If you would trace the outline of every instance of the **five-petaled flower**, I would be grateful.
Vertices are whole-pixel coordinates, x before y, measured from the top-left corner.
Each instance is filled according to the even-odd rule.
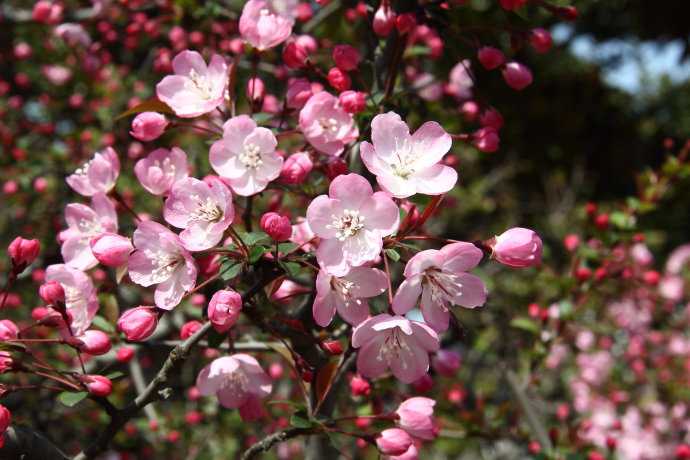
[[[161,148],[153,151],[146,157],[138,160],[134,167],[134,171],[141,185],[150,193],[157,195],[162,195],[167,194],[175,182],[188,176],[187,154],[182,150],[176,146],[169,150]]]
[[[78,193],[85,196],[92,196],[98,193],[108,193],[114,186],[120,172],[120,164],[118,156],[114,149],[108,147],[101,152],[95,153],[92,159],[78,168],[75,172],[66,178],[66,181],[70,187]]]
[[[295,14],[297,7],[297,0],[249,0],[244,6],[239,22],[239,32],[245,40],[260,51],[272,48],[285,41],[291,34],[295,19]]]
[[[321,238],[317,252],[317,258],[321,266],[330,274],[336,276],[344,276],[353,267],[360,266],[375,259],[381,251],[383,246],[382,238],[395,232],[399,224],[399,209],[387,192],[374,192],[369,182],[358,174],[349,174],[336,177],[330,184],[329,195],[320,195],[313,200],[307,210],[307,220],[312,231]]]
[[[393,310],[398,314],[404,314],[416,306],[421,295],[421,309],[425,322],[438,332],[444,332],[448,327],[450,315],[449,304],[454,304],[469,308],[480,306],[485,303],[487,294],[484,284],[480,278],[466,272],[478,265],[483,256],[483,252],[471,243],[460,242],[447,245],[439,250],[432,249],[419,252],[408,261],[404,273],[405,279],[398,288],[393,303]]]
[[[344,110],[340,105],[338,98],[325,91],[321,91],[311,96],[299,113],[299,126],[307,141],[317,150],[328,155],[340,155],[343,151],[345,145],[357,139],[359,132],[352,115]]]
[[[417,193],[437,195],[450,191],[457,181],[457,172],[452,168],[439,163],[450,149],[452,142],[450,135],[436,122],[426,122],[411,136],[407,125],[394,111],[375,116],[372,122],[372,137],[373,145],[367,142],[362,142],[360,149],[361,158],[368,169],[375,175],[380,186],[397,198],[406,198]]]
[[[71,333],[76,336],[81,336],[89,327],[98,310],[99,306],[97,296],[97,292],[89,276],[83,272],[63,264],[55,264],[48,267],[46,271],[46,281],[56,281],[62,286],[65,294],[65,306],[70,322]]]

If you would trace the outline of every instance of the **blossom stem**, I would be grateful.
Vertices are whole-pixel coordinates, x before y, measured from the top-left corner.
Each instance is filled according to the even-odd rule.
[[[111,193],[112,197],[132,216],[137,223],[141,221],[141,220],[134,210],[127,204],[121,194],[117,190],[113,189]]]

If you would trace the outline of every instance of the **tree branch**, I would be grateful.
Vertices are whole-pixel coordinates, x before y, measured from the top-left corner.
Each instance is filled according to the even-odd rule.
[[[253,445],[243,453],[241,460],[251,460],[261,453],[269,451],[275,444],[280,443],[292,438],[302,435],[313,434],[316,430],[313,428],[298,428],[294,427],[278,432],[274,433],[264,438]]]
[[[11,426],[4,434],[4,444],[0,450],[0,458],[7,459],[40,460],[67,460],[70,458],[43,435],[24,426]]]

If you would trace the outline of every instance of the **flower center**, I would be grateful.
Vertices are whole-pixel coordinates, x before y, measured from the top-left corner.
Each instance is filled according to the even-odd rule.
[[[176,166],[171,162],[170,158],[165,158],[162,162],[158,160],[154,160],[153,166],[161,170],[164,175],[168,177],[173,177],[176,172]]]
[[[333,220],[331,224],[326,227],[332,228],[337,230],[336,237],[338,240],[343,241],[350,237],[355,236],[364,226],[365,217],[360,215],[358,210],[354,210],[344,209],[342,216],[332,216]]]
[[[333,118],[324,118],[319,118],[318,122],[322,129],[328,133],[335,134],[339,131],[339,124],[337,120]]]
[[[203,202],[199,197],[195,197],[197,202],[197,209],[191,213],[191,219],[204,221],[212,223],[216,223],[223,219],[224,214],[221,208],[209,196]]]
[[[82,218],[79,221],[77,225],[82,237],[90,238],[99,235],[103,233],[103,229],[100,223],[96,220],[90,220]]]
[[[249,144],[245,145],[244,150],[239,156],[240,162],[246,167],[252,169],[256,169],[260,167],[263,163],[261,155],[259,146],[250,142]]]
[[[337,278],[333,277],[331,283],[331,287],[336,293],[344,302],[346,307],[349,307],[352,302],[353,302],[359,305],[362,303],[362,299],[355,298],[352,291],[356,287],[355,283],[349,280],[342,278]]]
[[[462,295],[462,285],[459,281],[459,277],[455,274],[436,269],[428,269],[425,273],[423,282],[429,287],[431,296],[434,302],[443,304],[446,301],[451,301],[456,297]]]
[[[385,361],[389,365],[395,360],[401,361],[403,368],[407,367],[407,363],[403,360],[401,360],[399,355],[401,350],[409,350],[409,347],[407,343],[400,335],[400,330],[396,327],[386,338],[379,351],[376,357],[377,361]]]
[[[183,260],[180,254],[173,254],[160,249],[154,250],[148,249],[144,251],[145,256],[152,262],[153,268],[152,273],[153,283],[156,284],[163,282],[170,278],[170,277]]]
[[[248,388],[249,380],[245,373],[238,369],[231,373],[225,374],[225,378],[221,380],[219,391],[230,392],[236,396],[240,396],[246,393]]]
[[[408,179],[415,172],[414,165],[417,155],[414,154],[410,142],[406,139],[400,143],[396,138],[395,156],[395,160],[390,164],[393,174],[404,179]]]
[[[193,85],[193,89],[196,89],[200,96],[204,99],[211,99],[212,95],[212,88],[211,81],[205,76],[199,74],[195,69],[191,69],[188,77]]]

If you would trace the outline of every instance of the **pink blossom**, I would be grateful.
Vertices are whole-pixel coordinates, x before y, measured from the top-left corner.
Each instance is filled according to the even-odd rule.
[[[18,236],[9,244],[7,250],[12,262],[15,267],[21,267],[22,269],[30,264],[38,257],[40,250],[40,242],[36,239],[26,239]]]
[[[388,460],[419,460],[419,449],[413,442],[403,454],[399,455],[393,455],[388,457]]]
[[[261,51],[272,48],[283,42],[291,35],[294,22],[294,16],[297,5],[297,0],[249,0],[244,6],[239,22],[239,30],[242,37],[254,47]]]
[[[395,377],[404,383],[411,383],[425,375],[429,367],[429,353],[439,350],[439,338],[435,331],[423,323],[409,320],[401,316],[392,316],[388,314],[380,314],[366,320],[355,328],[352,337],[352,346],[359,349],[357,361],[358,372],[365,377],[376,378],[381,376],[390,368]]]
[[[412,439],[404,430],[397,428],[391,428],[382,431],[376,439],[376,443],[379,450],[382,454],[395,456],[405,454],[413,443]]]
[[[134,167],[134,171],[141,185],[150,193],[157,195],[162,195],[167,194],[175,182],[187,177],[188,173],[187,155],[181,148],[174,147],[170,150],[161,148],[153,151],[146,157],[138,160]]]
[[[283,158],[276,153],[277,140],[269,129],[257,126],[253,119],[245,115],[241,115],[228,120],[224,125],[224,131],[223,138],[212,145],[209,156],[211,165],[218,174],[225,179],[235,193],[242,196],[249,196],[263,191],[271,180],[275,180],[280,174],[283,162]]]
[[[293,154],[286,158],[282,167],[280,175],[280,182],[291,185],[298,185],[303,183],[313,169],[313,163],[308,153],[306,152],[299,152]]]
[[[299,113],[299,126],[308,142],[317,150],[328,155],[340,155],[343,151],[345,145],[357,139],[359,132],[352,116],[341,107],[337,98],[328,92],[323,91],[312,95]]]
[[[440,163],[444,156],[450,149],[452,142],[450,135],[436,122],[425,122],[412,136],[406,123],[394,111],[375,116],[372,122],[372,137],[373,145],[368,142],[362,142],[360,148],[361,158],[368,169],[375,175],[380,186],[397,198],[405,198],[418,193],[437,195],[447,192],[457,183],[457,174],[454,169]]]
[[[399,427],[406,431],[410,435],[420,439],[429,440],[433,440],[436,436],[436,428],[433,413],[436,402],[432,399],[424,397],[412,397],[402,402],[399,406],[395,413],[399,416],[397,423]]]
[[[524,89],[532,83],[533,77],[529,68],[520,63],[512,61],[506,64],[503,70],[503,76],[507,85],[514,89],[519,91]]]
[[[305,66],[308,58],[308,51],[296,41],[290,41],[284,47],[282,56],[284,64],[290,68],[297,69],[301,68]]]
[[[179,237],[165,227],[153,221],[140,222],[133,235],[135,251],[130,257],[128,264],[129,275],[133,282],[146,287],[158,284],[154,296],[156,306],[165,310],[170,310],[180,303],[185,292],[191,290],[194,286],[197,274],[197,268],[193,258],[184,247]]]
[[[54,34],[59,37],[71,46],[80,45],[87,48],[91,43],[91,38],[82,25],[77,23],[63,23],[54,28]]]
[[[333,48],[332,57],[337,67],[345,71],[353,71],[358,67],[361,57],[357,49],[349,45],[337,45]]]
[[[275,241],[286,241],[292,236],[292,227],[289,218],[276,212],[268,212],[263,214],[260,220],[260,227],[269,237]]]
[[[228,77],[228,68],[226,62],[221,56],[214,54],[208,66],[201,55],[195,51],[185,50],[174,57],[172,65],[175,74],[166,76],[156,86],[156,92],[158,99],[170,106],[177,116],[185,118],[193,118],[210,112],[223,103]]]
[[[118,156],[114,149],[107,147],[101,152],[97,152],[91,160],[80,167],[71,175],[66,178],[66,181],[70,187],[78,193],[85,196],[92,196],[98,193],[108,193],[114,186],[120,172],[120,164]]]
[[[682,277],[673,275],[661,277],[658,287],[659,292],[662,297],[673,302],[678,302],[682,300],[684,293],[684,281]]]
[[[434,369],[438,374],[449,377],[453,377],[457,372],[461,364],[461,357],[458,352],[450,350],[441,349],[432,360],[432,365]]]
[[[665,267],[665,269],[669,274],[676,275],[680,274],[685,266],[690,260],[690,244],[685,244],[678,247],[672,251],[667,260]]]
[[[156,307],[140,306],[138,307],[129,309],[124,312],[117,321],[117,327],[125,336],[127,340],[136,342],[145,340],[152,335],[156,328],[158,323],[158,315],[155,310]]]
[[[222,357],[214,360],[199,373],[196,385],[201,395],[206,396],[215,394],[223,407],[231,409],[238,408],[251,412],[258,401],[269,396],[272,390],[272,380],[261,367],[255,358],[246,354],[235,354],[231,356]]]
[[[492,127],[484,127],[473,133],[473,138],[472,142],[475,147],[482,152],[491,153],[499,149],[500,142],[500,138],[497,130]]]
[[[0,341],[5,341],[17,338],[19,333],[19,329],[16,324],[12,321],[8,319],[0,320]]]
[[[633,260],[638,264],[642,266],[648,266],[653,263],[654,259],[653,255],[645,243],[635,243],[630,249],[630,254]]]
[[[313,94],[312,83],[308,80],[304,78],[293,78],[288,81],[288,86],[286,95],[288,108],[297,109],[301,109]]]
[[[502,51],[496,48],[488,46],[484,46],[478,50],[478,59],[484,68],[488,70],[492,70],[497,68],[501,66],[505,61],[505,57]]]
[[[44,302],[48,305],[54,305],[60,302],[65,303],[65,292],[61,284],[56,281],[49,281],[42,284],[39,288],[39,295]]]
[[[112,344],[107,334],[99,330],[86,330],[84,333],[74,338],[80,342],[78,345],[79,350],[92,355],[97,356],[105,354],[110,351]]]
[[[222,333],[230,329],[236,322],[239,317],[240,312],[242,308],[242,299],[239,293],[229,289],[216,291],[208,304],[207,315],[215,330]]]
[[[174,183],[169,196],[165,202],[164,217],[167,222],[175,227],[184,229],[179,236],[182,243],[187,250],[198,251],[209,249],[219,243],[225,231],[230,225],[234,217],[234,211],[231,192],[220,179],[210,177],[203,181],[188,177]]]
[[[449,304],[454,304],[473,309],[486,303],[487,290],[480,278],[467,272],[480,262],[483,256],[482,251],[470,243],[460,242],[447,245],[439,250],[430,249],[419,252],[408,261],[404,272],[405,278],[395,295],[392,309],[398,314],[405,314],[416,306],[421,295],[421,309],[425,322],[435,330],[441,332],[448,328],[450,315]]]
[[[392,31],[395,26],[395,22],[396,16],[390,7],[390,4],[385,0],[383,0],[374,15],[372,26],[375,33],[380,37],[387,37]]]
[[[299,245],[307,251],[313,250],[313,245],[308,243],[315,238],[315,235],[309,226],[308,221],[302,217],[297,218],[297,223],[292,226],[292,235],[290,241]]]
[[[65,209],[65,219],[69,228],[59,233],[59,239],[62,243],[61,250],[64,261],[69,266],[81,270],[87,270],[96,266],[98,262],[92,251],[90,244],[91,240],[106,232],[117,233],[118,219],[116,210],[112,201],[102,192],[93,196],[91,206],[77,203],[68,204]]]
[[[542,247],[541,237],[532,230],[524,228],[516,227],[508,230],[495,238],[495,242],[492,247],[492,256],[499,262],[510,267],[521,268],[535,266],[541,263]]]
[[[144,112],[137,115],[132,121],[130,134],[137,139],[143,141],[148,141],[155,140],[163,134],[168,123],[164,115],[156,112]]]
[[[247,99],[250,101],[258,101],[264,98],[266,94],[266,89],[264,84],[262,80],[258,78],[251,78],[247,81],[246,90]]]
[[[70,327],[73,335],[78,336],[83,334],[89,327],[99,308],[97,293],[89,276],[83,272],[63,264],[57,264],[48,266],[45,277],[46,281],[56,281],[61,284],[65,293],[65,304],[68,315],[71,319]]]
[[[316,297],[313,304],[313,316],[318,325],[325,327],[330,324],[337,310],[338,314],[351,325],[356,326],[364,321],[369,315],[369,307],[367,299],[382,294],[387,288],[387,277],[385,273],[375,268],[363,267],[357,267],[351,269],[345,276],[339,277],[331,276],[324,270],[320,270],[316,279]]]
[[[576,361],[580,371],[579,376],[586,382],[592,385],[599,385],[606,381],[614,362],[611,354],[607,351],[600,350],[598,351],[586,354],[582,353],[577,356]]]
[[[470,60],[465,60],[457,63],[451,70],[449,77],[449,82],[446,88],[446,91],[457,99],[462,101],[472,97],[472,89],[474,84],[471,75],[470,64],[471,66]]]
[[[353,114],[359,113],[363,111],[366,107],[366,93],[357,91],[348,90],[343,92],[339,96],[339,102],[343,109],[347,112]]]
[[[382,238],[395,232],[399,224],[399,212],[397,206],[386,192],[374,192],[368,181],[357,174],[339,175],[331,182],[328,195],[320,195],[311,202],[307,210],[307,220],[312,231],[321,238],[317,253],[317,258],[321,266],[331,275],[340,276],[346,275],[350,268],[360,266],[375,259],[382,250]]]
[[[89,393],[95,396],[100,397],[107,397],[112,391],[112,381],[106,377],[99,375],[84,375],[82,378],[85,385]]]
[[[91,240],[90,245],[91,251],[94,257],[102,264],[109,267],[119,267],[127,263],[129,256],[133,249],[133,247],[129,238],[113,233],[103,233]]]

